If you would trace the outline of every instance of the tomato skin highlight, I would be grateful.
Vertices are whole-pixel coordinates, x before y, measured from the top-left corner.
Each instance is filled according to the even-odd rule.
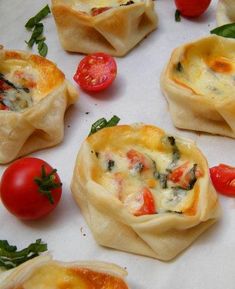
[[[88,55],[82,59],[78,66],[77,70],[73,78],[78,85],[84,90],[90,92],[98,92],[103,90],[110,86],[116,77],[117,71],[117,66],[115,61],[113,57],[109,55],[104,53],[99,52],[92,54]]]
[[[212,182],[217,192],[218,192],[224,195],[232,197],[235,197],[235,167],[233,167],[223,164],[218,164],[220,165],[210,168],[210,174]]]
[[[209,6],[211,2],[211,0],[175,0],[175,3],[177,8],[180,12],[181,15],[187,17],[197,17],[204,13],[207,9]]]
[[[42,171],[42,166],[44,166],[46,174],[52,173],[53,168],[49,164],[44,161],[40,159],[31,157],[26,157],[18,160],[12,163],[3,173],[0,185],[0,197],[4,205],[8,210],[10,212],[17,217],[23,220],[35,220],[43,217],[50,213],[53,209],[54,210],[60,200],[62,192],[61,187],[51,189],[51,194],[53,198],[54,203],[52,204],[49,200],[47,196],[39,192],[39,185],[35,182],[35,178],[40,178]],[[53,174],[55,183],[61,183],[59,177],[57,173]]]

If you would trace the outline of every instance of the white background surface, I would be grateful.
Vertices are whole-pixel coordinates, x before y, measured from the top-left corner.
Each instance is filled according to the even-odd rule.
[[[63,182],[63,197],[58,207],[51,215],[44,219],[36,222],[23,222],[10,215],[0,202],[0,239],[5,239],[21,248],[41,237],[48,244],[48,248],[55,258],[60,260],[93,259],[114,262],[127,269],[129,273],[127,280],[131,289],[171,289],[235,289],[235,199],[220,197],[223,209],[223,214],[220,221],[205,233],[184,252],[170,263],[104,248],[97,245],[70,193],[70,184],[76,155],[82,141],[87,135],[93,122],[102,117],[110,118],[114,113],[121,118],[121,124],[129,124],[135,122],[142,122],[156,125],[172,133],[188,137],[194,140],[207,157],[210,167],[222,162],[235,166],[234,139],[178,130],[173,126],[166,101],[160,90],[159,81],[160,74],[173,49],[183,43],[208,35],[210,30],[215,27],[215,10],[217,1],[213,1],[207,13],[196,20],[190,21],[183,18],[180,23],[175,22],[174,17],[175,8],[173,0],[156,0],[155,4],[159,19],[159,28],[151,34],[124,58],[117,58],[118,70],[118,76],[111,88],[95,97],[80,91],[80,99],[78,103],[69,109],[65,119],[65,137],[63,143],[53,148],[43,150],[32,154],[49,162],[52,166],[57,168]],[[49,1],[39,0],[0,0],[0,44],[9,49],[27,49],[24,41],[29,39],[30,35],[24,27],[25,22],[39,11]],[[59,43],[53,18],[49,16],[44,20],[46,41],[49,48],[48,58],[56,63],[65,74],[67,78],[73,82],[72,77],[82,56],[78,54],[69,54],[63,51]],[[0,166],[0,176],[6,167]]]

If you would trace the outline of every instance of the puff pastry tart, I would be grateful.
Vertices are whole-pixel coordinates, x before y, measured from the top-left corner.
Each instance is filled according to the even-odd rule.
[[[126,274],[125,270],[116,265],[107,263],[90,261],[66,263],[52,260],[50,256],[39,256],[13,269],[0,274],[0,288],[3,289],[73,289],[77,288],[86,289],[127,289],[129,288],[123,279]]]
[[[78,96],[76,90],[65,78],[64,74],[58,69],[54,63],[44,58],[21,51],[11,51],[0,49],[0,151],[0,163],[7,163],[18,157],[43,148],[52,146],[59,143],[63,139],[64,127],[64,114],[67,107],[71,104],[75,102]]]
[[[64,49],[68,51],[86,53],[103,52],[108,53],[114,56],[123,56],[147,35],[157,27],[157,17],[154,11],[154,5],[153,0],[135,0],[131,1],[125,0],[52,0],[52,10],[56,23],[60,41]]]
[[[187,247],[218,218],[219,210],[217,196],[209,180],[207,162],[201,153],[192,142],[183,139],[170,136],[156,126],[140,125],[129,126],[125,125],[103,129],[87,138],[82,145],[77,158],[71,187],[74,196],[97,242],[102,245],[138,254],[149,256],[163,260],[170,260]]]
[[[221,0],[218,2],[216,15],[217,21],[218,26],[223,25],[230,23],[235,23],[235,1],[233,0]]]
[[[161,77],[161,87],[168,101],[171,115],[175,126],[180,128],[200,131],[232,137],[235,138],[235,93],[234,89],[235,67],[235,40],[216,36],[210,36],[184,45],[174,50],[170,59]]]

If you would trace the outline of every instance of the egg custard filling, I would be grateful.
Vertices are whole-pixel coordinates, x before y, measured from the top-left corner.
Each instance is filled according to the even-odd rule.
[[[194,94],[201,95],[207,98],[222,101],[231,95],[231,91],[234,91],[235,79],[235,46],[232,42],[226,45],[223,45],[223,40],[219,41],[219,38],[207,38],[196,43],[191,44],[187,46],[180,60],[174,64],[175,66],[172,72],[172,78],[178,85],[188,89]]]
[[[112,195],[120,200],[131,214],[138,216],[150,214],[157,214],[169,212],[180,214],[195,214],[198,198],[198,186],[197,182],[203,175],[203,171],[199,164],[188,155],[178,146],[178,142],[173,136],[163,135],[160,140],[159,145],[159,149],[152,149],[147,146],[142,146],[139,142],[128,144],[124,147],[113,147],[105,145],[100,149],[92,151],[96,158],[96,161],[92,171],[92,178],[103,187]]]
[[[36,55],[26,56],[17,52],[5,52],[3,59],[0,59],[0,110],[7,110],[19,112],[30,107],[35,103],[36,103],[46,96],[55,86],[55,82],[56,76],[59,80],[58,83],[61,83],[63,75],[59,70],[55,71],[54,66],[47,60]],[[51,74],[53,68],[55,75]]]
[[[35,270],[23,283],[14,287],[9,289],[79,289],[129,289],[125,283],[122,279],[117,276],[108,274],[108,273],[94,271],[88,268],[73,267],[64,267],[54,263],[48,263]]]

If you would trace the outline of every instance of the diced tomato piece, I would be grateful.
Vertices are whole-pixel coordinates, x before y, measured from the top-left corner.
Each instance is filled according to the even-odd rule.
[[[0,110],[9,110],[9,108],[5,105],[1,103],[0,104]]]
[[[144,188],[142,193],[143,203],[141,207],[134,213],[135,216],[139,216],[151,214],[155,214],[156,212],[155,204],[153,196],[151,192],[148,188]]]
[[[176,183],[180,182],[180,181],[182,177],[189,165],[189,162],[185,162],[185,163],[175,169],[169,174],[168,179],[173,182]]]
[[[1,91],[7,90],[11,88],[10,85],[7,84],[4,80],[0,79],[0,91],[3,90]]]
[[[92,16],[96,16],[110,9],[112,7],[101,7],[99,8],[92,8],[91,13]]]
[[[145,156],[139,152],[133,149],[131,149],[131,150],[127,152],[127,158],[129,159],[130,163],[129,169],[130,169],[134,168],[137,164],[141,164],[142,166],[142,170],[146,170],[149,169],[149,165],[147,160]]]

